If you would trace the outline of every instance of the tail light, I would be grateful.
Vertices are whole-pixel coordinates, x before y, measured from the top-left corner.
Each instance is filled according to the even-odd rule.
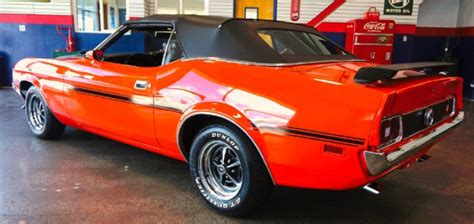
[[[382,121],[380,128],[380,144],[379,149],[384,147],[398,142],[402,140],[403,136],[403,125],[401,116],[392,116],[394,117],[387,118]]]

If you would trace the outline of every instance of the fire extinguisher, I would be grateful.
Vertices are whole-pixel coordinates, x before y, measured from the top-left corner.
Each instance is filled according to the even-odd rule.
[[[292,0],[291,3],[291,10],[290,17],[292,21],[298,21],[300,17],[300,0]]]
[[[66,47],[65,51],[68,52],[73,52],[76,50],[75,47],[75,42],[72,31],[72,27],[67,27],[57,26],[57,31],[59,35],[63,37],[66,41]],[[64,30],[67,30],[67,36],[65,35],[64,34]]]

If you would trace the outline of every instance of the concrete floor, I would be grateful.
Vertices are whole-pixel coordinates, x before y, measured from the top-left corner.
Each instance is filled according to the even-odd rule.
[[[287,222],[356,223],[474,223],[474,118],[474,103],[465,103],[467,119],[454,133],[431,150],[431,160],[394,173],[383,179],[384,189],[381,195],[376,196],[359,189],[348,191],[324,191],[277,188],[264,208],[245,219],[233,219],[221,215],[208,208],[193,188],[186,164],[78,130],[69,128],[61,139],[54,141],[39,140],[32,136],[28,128],[21,105],[21,101],[11,89],[0,89],[0,223],[154,223],[158,222],[181,223]]]

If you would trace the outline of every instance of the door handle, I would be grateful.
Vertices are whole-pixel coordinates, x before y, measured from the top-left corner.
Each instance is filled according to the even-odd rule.
[[[145,90],[147,88],[148,84],[148,82],[144,80],[137,80],[134,85],[134,88],[140,90]]]

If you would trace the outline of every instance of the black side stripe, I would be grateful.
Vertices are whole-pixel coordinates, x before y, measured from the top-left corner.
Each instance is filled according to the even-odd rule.
[[[178,113],[183,113],[183,111],[179,109],[165,106],[163,106],[155,104],[154,107],[157,108],[164,110],[166,110]]]
[[[92,90],[78,87],[74,87],[73,89],[74,91],[88,94],[101,96],[103,97],[110,98],[114,99],[128,102],[132,102],[131,98],[129,97],[119,95],[103,92]]]
[[[184,112],[180,110],[175,108],[159,105],[155,105],[153,101],[153,105],[149,105],[137,103],[133,101],[131,97],[104,92],[89,89],[78,87],[73,87],[72,91],[73,90],[77,92],[106,98],[114,100],[122,101],[123,102],[130,103],[142,106],[152,107],[170,111],[178,113],[182,113]]]
[[[324,141],[352,145],[362,145],[366,144],[364,139],[356,138],[345,136],[326,133],[307,130],[303,129],[299,129],[290,127],[280,127],[282,128],[267,128],[269,129],[276,131],[281,132],[287,135],[296,137],[305,138]],[[262,129],[268,129],[264,128]]]

